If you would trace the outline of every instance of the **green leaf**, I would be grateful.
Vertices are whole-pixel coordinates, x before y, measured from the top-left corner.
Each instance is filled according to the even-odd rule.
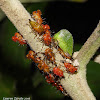
[[[66,53],[67,53],[72,56],[73,50],[73,39],[72,35],[68,30],[64,29],[61,30],[55,34],[53,38],[56,40],[57,40],[59,47]]]

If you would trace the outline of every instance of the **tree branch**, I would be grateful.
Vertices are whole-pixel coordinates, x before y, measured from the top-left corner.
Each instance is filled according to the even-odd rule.
[[[99,22],[96,28],[92,34],[88,39],[79,52],[79,53],[76,58],[77,58],[81,66],[82,65],[84,67],[86,67],[87,63],[89,62],[91,58],[95,53],[100,46],[100,22]]]
[[[94,35],[93,35],[90,37],[92,38],[87,41],[87,44],[90,44],[85,47],[91,46],[89,45],[93,44],[93,47],[92,46],[91,48],[91,52],[89,52],[90,48],[89,49],[85,48],[86,50],[86,52],[85,53],[85,49],[83,55],[82,52],[84,50],[81,50],[77,57],[78,58],[74,60],[74,66],[79,61],[80,66],[77,74],[70,75],[66,72],[64,72],[64,77],[66,78],[61,79],[61,83],[64,88],[72,98],[72,99],[77,100],[95,100],[95,98],[90,89],[87,83],[86,78],[86,67],[83,67],[83,65],[86,65],[88,63],[85,59],[84,61],[85,57],[82,61],[82,58],[84,56],[88,58],[88,62],[89,60],[94,53],[94,51],[96,51],[99,46],[98,45],[100,39],[98,38],[93,39]],[[0,0],[0,6],[1,8],[5,13],[10,20],[15,26],[18,30],[23,36],[24,37],[31,48],[33,50],[36,52],[44,52],[47,47],[48,49],[48,47],[44,45],[44,43],[39,40],[43,37],[36,35],[38,36],[34,35],[37,34],[31,28],[29,23],[29,19],[33,20],[32,19],[30,15],[21,4],[18,0]],[[56,49],[53,48],[53,52],[55,53],[56,57],[55,57],[57,64],[58,65],[62,65],[61,68],[64,69],[63,65],[60,61],[65,59],[58,53]],[[96,29],[97,31],[94,32],[94,33],[97,37],[100,36],[99,29]],[[95,50],[94,49],[94,45],[96,45],[97,46]],[[85,54],[87,51],[88,53],[87,55],[85,55]],[[94,43],[92,39],[96,40],[95,41]],[[53,64],[51,68],[54,67]],[[89,54],[89,57],[87,57],[88,54]],[[92,47],[93,48],[93,52],[92,49]],[[97,27],[99,28],[99,26]],[[96,42],[97,40],[97,44]],[[82,57],[81,56],[82,53]]]
[[[100,55],[96,55],[98,56],[94,59],[95,62],[100,64]]]

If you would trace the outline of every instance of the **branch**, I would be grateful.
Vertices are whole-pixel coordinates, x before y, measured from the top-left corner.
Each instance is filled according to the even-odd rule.
[[[33,50],[36,52],[44,52],[47,47],[48,49],[48,46],[45,46],[43,42],[42,42],[39,40],[43,37],[41,37],[37,35],[38,36],[34,35],[37,33],[35,32],[31,29],[29,22],[29,19],[33,20],[32,19],[30,15],[21,4],[20,1],[16,0],[0,0],[0,5],[1,9],[5,12],[6,15],[9,19],[14,25],[23,36],[24,37],[31,48]],[[76,64],[79,60],[80,67],[77,74],[69,75],[68,73],[64,72],[64,77],[66,78],[61,79],[61,83],[64,88],[72,98],[72,99],[77,100],[95,100],[95,98],[90,89],[87,83],[86,78],[86,68],[82,69],[83,68],[82,66],[82,58],[80,53],[83,51],[81,50],[75,61],[74,59],[74,64]],[[65,59],[58,53],[56,49],[53,48],[53,52],[54,52],[56,56],[55,58],[58,66],[59,65],[63,65],[64,64],[60,62],[60,61]],[[100,34],[98,31],[97,33],[93,32],[98,36]],[[98,37],[97,41],[96,39],[94,40],[99,42],[100,39]],[[88,61],[90,58],[93,54],[92,55],[90,54],[92,52],[88,53],[90,55]],[[94,43],[92,42],[94,46],[95,44],[97,45],[98,43]],[[95,35],[91,35],[92,39],[94,39],[93,36]],[[61,66],[62,69],[65,69],[63,68],[65,67]],[[87,62],[83,64],[84,65],[86,65]],[[87,50],[86,52],[88,52],[90,49]],[[92,40],[90,38],[90,43]],[[94,47],[91,47],[91,51],[92,49]],[[87,61],[86,60],[84,61],[83,59],[83,62]],[[54,67],[53,64],[52,67]],[[90,47],[90,44],[89,45]]]
[[[96,55],[98,56],[94,59],[95,62],[100,64],[100,55]]]
[[[98,55],[93,59],[94,61],[95,62],[100,64],[100,54]],[[73,57],[73,59],[76,59],[77,54],[78,56],[79,51],[75,51],[77,52],[74,52]]]
[[[80,63],[80,65],[83,65],[81,66],[86,67],[87,63],[89,62],[91,58],[95,53],[100,46],[100,22],[99,22],[96,28],[92,34],[88,39],[79,52],[79,53],[76,58],[77,58]]]

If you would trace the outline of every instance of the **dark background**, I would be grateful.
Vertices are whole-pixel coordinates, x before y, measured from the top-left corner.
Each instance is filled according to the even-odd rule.
[[[5,17],[0,22],[0,54],[1,58],[0,61],[0,100],[2,100],[2,97],[28,97],[32,98],[32,100],[60,100],[71,100],[71,98],[69,97],[65,97],[54,87],[53,87],[47,83],[46,82],[44,77],[39,71],[35,64],[30,61],[31,60],[26,59],[25,55],[28,53],[29,47],[27,46],[21,46],[17,43],[14,43],[11,39],[14,34],[17,30],[8,19],[9,18]],[[74,40],[74,51],[78,51],[85,42],[87,39],[91,34],[97,25],[100,19],[100,13],[99,8],[100,10],[99,2],[95,0],[94,3],[92,0],[84,3],[61,1],[34,3],[27,3],[23,4],[27,10],[31,13],[35,10],[40,9],[42,12],[42,16],[45,22],[50,25],[52,33],[52,35],[62,29],[66,29],[70,31],[72,33]],[[90,87],[97,99],[98,100],[100,99],[100,64],[93,62],[93,57],[87,66],[87,77],[88,83]],[[100,48],[96,53],[94,57],[99,54],[100,54]]]

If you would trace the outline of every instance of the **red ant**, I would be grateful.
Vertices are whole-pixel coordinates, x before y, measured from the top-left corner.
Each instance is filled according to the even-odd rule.
[[[12,40],[15,42],[19,42],[21,45],[26,44],[26,41],[25,41],[20,33],[16,32],[14,36],[13,35]]]
[[[38,67],[39,69],[44,71],[45,73],[49,73],[50,72],[49,68],[45,62],[41,60],[42,61],[38,63]]]
[[[45,71],[43,72],[48,72],[48,74],[50,70],[49,69],[48,65],[42,60],[38,57],[36,57],[37,55],[34,51],[30,50],[28,54],[25,56],[29,59],[33,59],[32,60],[39,65],[38,66],[39,69]]]
[[[59,68],[58,67],[54,67],[53,69],[53,73],[58,76],[61,77],[65,77],[63,75],[63,71]]]
[[[77,73],[77,68],[75,67],[70,63],[65,62],[64,65],[66,68],[67,72],[71,72],[69,73],[74,74],[76,71]]]
[[[41,11],[39,10],[35,11],[33,11],[32,16],[37,22],[38,23],[41,25],[43,21],[41,17]]]
[[[51,84],[50,83],[52,84],[53,86],[55,86],[58,90],[60,90],[63,94],[64,90],[63,88],[62,85],[59,85],[59,82],[58,82],[55,79],[55,77],[52,74],[49,73],[48,75],[45,75],[46,81],[47,81],[47,83]],[[56,82],[55,82],[56,81]]]
[[[41,35],[43,32],[44,31],[43,28],[42,24],[37,23],[39,22],[31,21],[29,18],[29,22],[33,29],[39,33]]]
[[[45,31],[50,29],[50,27],[47,23],[46,25],[42,24],[43,28]]]
[[[46,75],[45,76],[47,83],[48,83],[51,84],[49,83],[53,84],[54,82],[54,76],[53,75],[49,73],[50,74]]]
[[[32,59],[35,63],[36,60],[36,55],[37,55],[34,51],[30,50],[28,54],[25,56],[29,59]],[[39,61],[36,62],[37,64],[38,62]]]
[[[48,46],[51,44],[51,40],[52,40],[51,36],[51,32],[48,30],[46,30],[45,34],[43,36],[44,43]]]
[[[63,88],[62,85],[58,85],[57,88],[59,90],[62,92],[65,90]]]
[[[51,48],[47,48],[45,51],[45,55],[48,60],[53,63],[56,64],[55,60],[54,53],[53,53]]]

